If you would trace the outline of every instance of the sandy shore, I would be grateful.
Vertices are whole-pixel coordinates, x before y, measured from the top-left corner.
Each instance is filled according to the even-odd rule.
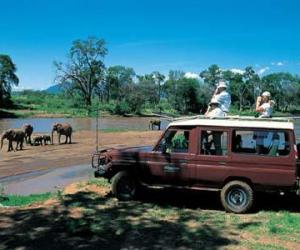
[[[0,178],[3,177],[21,174],[39,170],[45,170],[53,168],[72,166],[91,163],[91,155],[95,150],[95,146],[96,140],[94,131],[82,131],[73,133],[73,144],[65,144],[57,145],[57,137],[54,138],[54,145],[40,146],[33,146],[25,145],[24,150],[22,151],[10,152],[6,152],[7,148],[7,140],[5,143],[1,152],[0,159]],[[100,140],[100,147],[120,147],[144,145],[154,145],[162,132],[160,131],[131,131],[129,132],[122,132],[100,133],[99,142]]]

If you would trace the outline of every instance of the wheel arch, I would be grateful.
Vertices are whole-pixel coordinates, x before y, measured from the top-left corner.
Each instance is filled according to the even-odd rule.
[[[228,183],[232,181],[242,181],[246,183],[254,190],[254,186],[250,178],[239,176],[230,176],[226,178],[223,183],[221,187],[222,188]]]

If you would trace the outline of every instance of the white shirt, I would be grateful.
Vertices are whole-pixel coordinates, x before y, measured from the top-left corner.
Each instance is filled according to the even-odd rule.
[[[206,116],[209,117],[225,117],[225,114],[221,108],[217,107],[216,108],[210,111]]]
[[[228,113],[230,108],[231,102],[231,97],[229,93],[225,90],[220,93],[215,95],[214,96],[213,98],[217,100],[220,104],[220,108],[223,109],[221,110]]]
[[[269,102],[265,102],[267,103],[264,103],[259,107],[263,108],[263,112],[262,110],[260,117],[262,118],[265,117],[271,117],[272,115],[273,108],[272,107]]]

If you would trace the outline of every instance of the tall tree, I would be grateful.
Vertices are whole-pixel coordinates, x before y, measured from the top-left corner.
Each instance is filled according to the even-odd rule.
[[[112,98],[118,101],[121,101],[125,97],[129,90],[131,85],[134,83],[135,72],[132,68],[118,65],[116,66],[112,66],[108,68],[107,73],[106,80],[108,96],[108,99]]]
[[[208,84],[211,90],[213,91],[220,80],[223,78],[222,71],[217,64],[213,64],[206,70],[205,70],[200,73],[200,77],[204,80],[204,83]]]
[[[158,102],[160,102],[161,96],[161,83],[164,81],[165,77],[164,75],[157,71],[153,71],[155,72],[152,72],[152,74],[156,84],[158,85]]]
[[[96,89],[100,87],[100,83],[104,80],[104,73],[105,67],[103,61],[104,58],[107,53],[104,40],[91,37],[86,40],[78,40],[74,41],[68,55],[68,61],[64,64],[61,62],[54,62],[56,69],[56,80],[58,83],[63,85],[67,83],[68,88],[72,93],[72,91],[79,92],[83,99],[86,106],[90,107],[92,103],[92,96]]]
[[[0,55],[0,107],[7,106],[9,101],[10,101],[12,86],[17,86],[19,82],[19,80],[16,74],[17,69],[11,58],[7,55]]]

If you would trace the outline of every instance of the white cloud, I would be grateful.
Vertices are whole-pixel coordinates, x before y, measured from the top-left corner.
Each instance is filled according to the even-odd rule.
[[[271,65],[276,66],[284,66],[285,64],[285,62],[280,61],[278,62],[272,62]]]
[[[186,73],[185,73],[184,77],[188,78],[197,79],[198,79],[199,81],[200,77],[197,73],[188,72]]]
[[[237,74],[243,74],[245,71],[241,69],[235,68],[230,69],[231,72]]]
[[[258,70],[258,74],[261,75],[265,73],[267,71],[271,69],[269,67],[265,67],[263,68],[262,68]]]

